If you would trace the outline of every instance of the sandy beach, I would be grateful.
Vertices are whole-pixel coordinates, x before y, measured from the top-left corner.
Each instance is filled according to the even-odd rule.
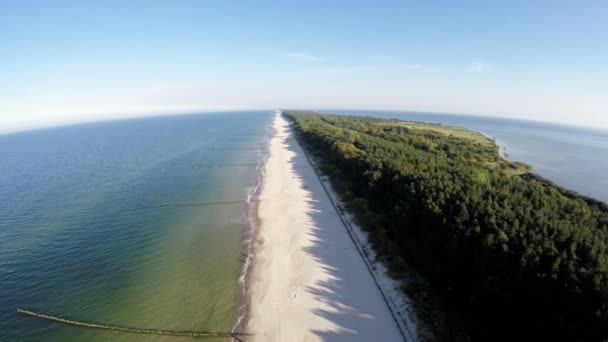
[[[260,226],[256,236],[254,262],[249,282],[250,307],[246,330],[254,334],[250,341],[403,341],[402,336],[380,292],[340,219],[306,157],[290,131],[288,122],[278,114],[274,120],[275,134],[270,143],[270,155],[267,161],[258,210]]]

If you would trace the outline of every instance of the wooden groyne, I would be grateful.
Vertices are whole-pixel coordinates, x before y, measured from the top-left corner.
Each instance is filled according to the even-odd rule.
[[[148,334],[169,336],[200,337],[230,337],[239,340],[239,337],[250,336],[253,334],[238,332],[221,332],[199,331],[190,331],[168,330],[152,329],[128,327],[109,325],[97,323],[86,322],[68,319],[39,313],[23,309],[17,308],[17,313],[34,317],[68,325],[86,328],[98,329],[132,333],[143,334]]]
[[[208,150],[219,151],[247,151],[258,150],[262,150],[262,148],[260,147],[224,147],[220,148],[212,148]]]
[[[259,165],[256,163],[241,163],[239,164],[200,164],[196,165],[196,167],[201,168],[219,168],[238,167],[250,167]]]
[[[199,202],[177,203],[146,203],[141,205],[144,207],[166,207],[170,206],[173,207],[181,207],[202,206],[219,205],[238,204],[247,203],[247,200],[235,200],[233,201],[226,201],[204,202]],[[261,201],[261,199],[252,199],[248,202],[257,202]]]

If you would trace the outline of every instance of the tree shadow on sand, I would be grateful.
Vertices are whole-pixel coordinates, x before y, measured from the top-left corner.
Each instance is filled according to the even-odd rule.
[[[326,280],[317,281],[313,286],[308,286],[302,289],[313,295],[314,299],[321,304],[312,312],[318,317],[332,323],[336,327],[324,330],[312,329],[311,333],[317,336],[324,341],[401,341],[402,337],[374,281],[323,188],[302,150],[295,140],[292,133],[281,142],[290,153],[289,166],[295,176],[294,180],[306,193],[307,210],[310,246],[303,250],[319,264],[327,276]]]

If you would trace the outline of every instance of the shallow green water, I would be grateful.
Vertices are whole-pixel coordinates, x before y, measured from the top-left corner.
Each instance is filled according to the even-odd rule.
[[[0,340],[175,340],[171,338],[100,331],[66,326],[16,314],[15,309],[19,307],[74,319],[135,327],[183,330],[231,330],[236,320],[239,294],[238,279],[243,269],[243,233],[248,230],[246,198],[258,181],[256,166],[262,158],[272,112],[243,112],[140,119],[72,126],[0,136],[0,154],[4,160],[0,168]],[[218,201],[238,201],[232,204],[179,206],[175,204],[214,202]]]

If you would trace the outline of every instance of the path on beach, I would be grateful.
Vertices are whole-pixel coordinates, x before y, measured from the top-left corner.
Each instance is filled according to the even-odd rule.
[[[260,227],[256,239],[254,264],[250,281],[250,315],[246,330],[254,334],[250,341],[403,341],[402,337],[381,295],[356,248],[302,150],[289,130],[288,122],[278,114],[274,122],[275,134],[270,143],[270,156],[265,166],[265,173],[260,197],[266,199],[259,204]]]

